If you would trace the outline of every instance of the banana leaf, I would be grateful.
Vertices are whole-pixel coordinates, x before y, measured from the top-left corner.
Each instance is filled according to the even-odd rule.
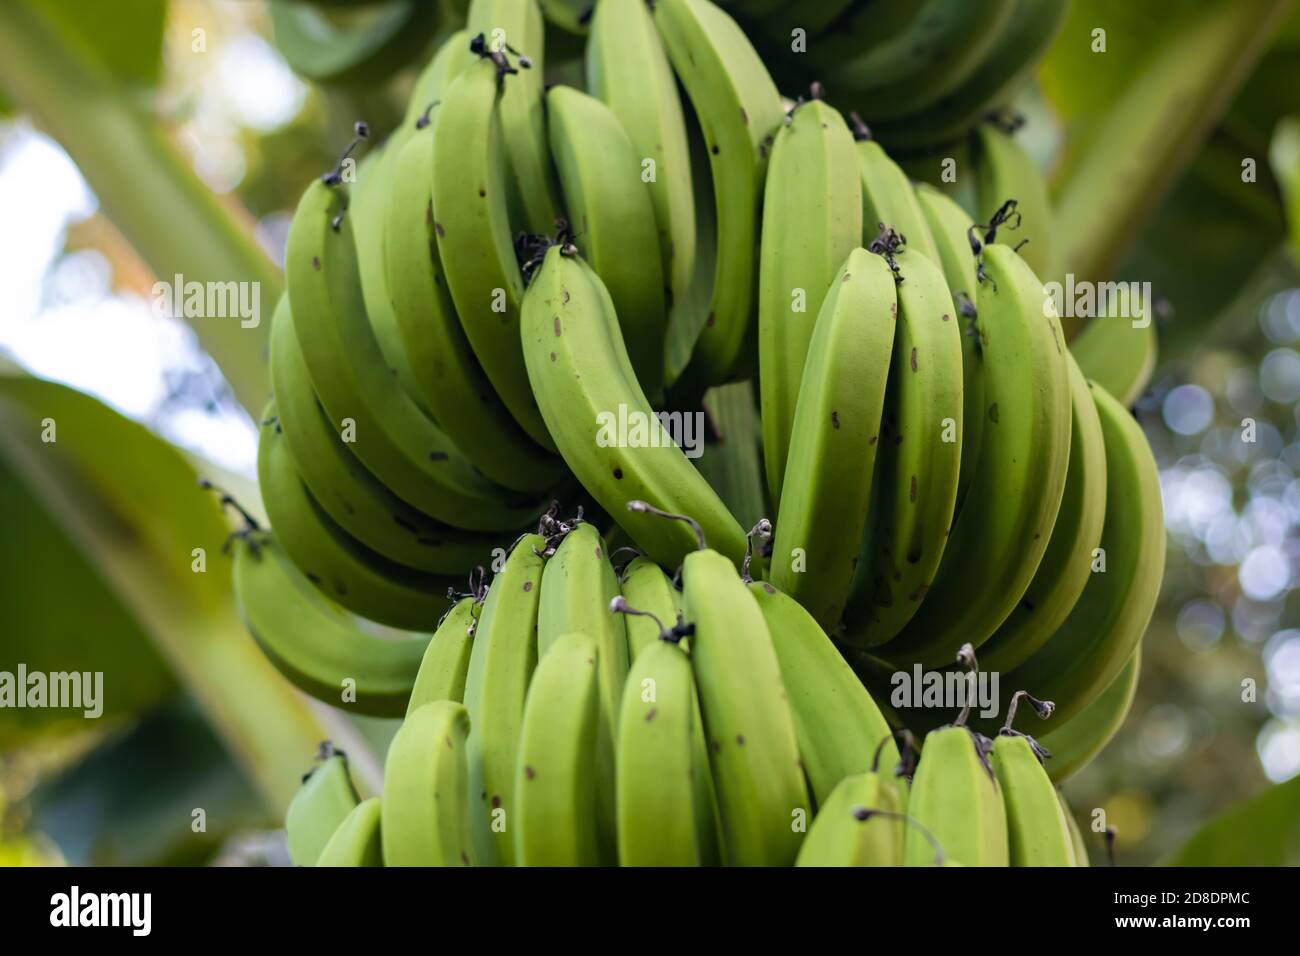
[[[1300,775],[1265,791],[1258,796],[1234,807],[1202,826],[1185,844],[1162,859],[1160,866],[1300,866]]]

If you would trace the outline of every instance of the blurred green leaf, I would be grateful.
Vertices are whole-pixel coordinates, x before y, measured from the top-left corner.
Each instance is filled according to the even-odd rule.
[[[221,553],[228,526],[213,495],[200,489],[194,466],[170,444],[89,396],[0,366],[0,457],[82,558],[97,567],[104,581],[206,714],[218,735],[273,807],[285,807],[317,744],[340,725],[323,723],[314,709],[284,681],[248,636],[234,606],[229,562]],[[30,606],[21,646],[51,641],[61,670],[86,669],[83,645],[103,640],[99,621],[90,615],[72,616],[80,606],[76,591],[67,591],[59,599],[74,608],[57,621],[63,629],[52,633],[40,604]],[[105,694],[111,697],[121,676],[114,661],[105,671]],[[56,576],[63,568],[54,564],[46,572]],[[195,563],[201,553],[203,570]]]
[[[124,865],[199,864],[207,862],[225,839],[238,831],[278,825],[243,778],[191,700],[183,697],[156,712],[96,751],[65,775],[33,792],[31,827],[51,837],[70,865]],[[203,810],[203,830],[194,832],[195,809]]]
[[[1300,866],[1300,776],[1297,776],[1222,814],[1206,824],[1180,848],[1160,861],[1162,866]]]
[[[1300,260],[1300,117],[1289,117],[1278,123],[1270,149],[1270,162],[1285,198],[1287,218],[1290,226],[1291,242],[1298,260]]]
[[[111,3],[88,3],[83,0],[31,0],[33,7],[51,22],[65,43],[76,46],[82,55],[99,66],[107,76],[126,84],[153,87],[159,80],[162,64],[162,44],[167,14],[167,0],[115,0]]]

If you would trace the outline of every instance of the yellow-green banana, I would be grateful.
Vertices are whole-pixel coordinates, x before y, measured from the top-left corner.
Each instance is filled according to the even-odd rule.
[[[986,670],[1004,672],[1016,668],[1047,642],[1068,616],[1090,578],[1094,551],[1101,539],[1107,498],[1106,449],[1101,424],[1090,388],[1074,360],[1067,356],[1071,387],[1072,431],[1065,490],[1045,554],[1026,592],[995,634],[980,649],[980,663]]]
[[[387,866],[468,866],[474,863],[469,814],[469,780],[466,755],[469,718],[465,706],[453,701],[436,701],[422,705],[407,716],[389,746],[385,764],[381,827],[384,860]]]
[[[640,653],[660,638],[662,628],[671,628],[676,621],[680,606],[680,598],[672,582],[662,569],[647,557],[637,556],[624,568],[619,585],[622,595],[630,606],[643,614],[625,617],[629,660],[634,661]]]
[[[875,466],[898,307],[893,274],[883,257],[858,247],[849,254],[832,281],[817,319],[808,351],[790,439],[770,569],[771,581],[806,607],[827,631],[838,626],[859,558]],[[777,449],[765,449],[770,457]]]
[[[490,585],[475,633],[466,680],[464,702],[472,724],[468,744],[470,809],[478,865],[511,865],[514,861],[514,781],[526,693],[537,661],[537,609],[547,544],[543,536],[532,534],[521,537]]]
[[[596,742],[600,708],[599,647],[593,639],[577,632],[559,636],[539,663],[529,688],[521,728],[514,790],[516,802],[514,832],[516,862],[522,866],[593,866],[601,862],[600,839],[597,815]]]
[[[846,777],[871,770],[878,762],[891,769],[898,763],[899,755],[884,715],[823,630],[801,605],[766,582],[756,582],[749,585],[766,622],[779,663],[782,681],[795,722],[801,762],[816,802],[821,805],[831,798],[832,792]]]
[[[501,87],[521,78],[517,76],[499,76],[493,60],[486,58],[470,63],[447,90],[434,113],[432,157],[432,210],[439,255],[450,294],[466,336],[494,389],[527,435],[547,450],[555,449],[529,390],[522,354],[516,346],[519,333],[519,311],[523,288],[509,217],[500,112]]]
[[[463,702],[467,673],[481,604],[473,596],[463,598],[454,605],[439,624],[424,652],[407,705],[407,715],[424,704],[441,700]]]
[[[314,866],[330,838],[356,806],[361,802],[349,775],[346,755],[327,742],[322,743],[316,759],[320,762],[305,777],[286,810],[285,825],[290,859],[295,866]]]
[[[945,549],[955,507],[963,444],[962,349],[959,318],[941,269],[921,253],[904,249],[895,256],[903,280],[897,287],[898,316],[871,504],[846,615],[844,640],[864,647],[884,643],[898,633],[920,606]]]
[[[907,176],[876,141],[870,138],[870,133],[857,117],[853,115],[857,152],[862,185],[863,215],[863,243],[868,244],[876,238],[882,227],[890,228],[903,236],[909,249],[923,253],[938,265],[941,261],[927,222]]]
[[[867,771],[844,777],[822,801],[798,854],[796,865],[803,867],[857,867],[902,865],[905,836],[905,819],[901,814],[896,786],[879,772]]]
[[[1122,317],[1097,317],[1088,322],[1070,342],[1070,349],[1087,378],[1103,387],[1123,405],[1131,408],[1148,385],[1156,365],[1158,346],[1156,329],[1152,320],[1152,304],[1146,303],[1141,316],[1135,320]]]
[[[381,807],[379,798],[370,798],[357,805],[343,820],[323,848],[315,864],[319,867],[379,867],[384,865],[382,852],[381,831]]]
[[[745,554],[745,534],[707,482],[675,444],[650,405],[633,372],[608,292],[594,271],[568,248],[558,245],[549,249],[529,286],[524,301],[522,331],[529,378],[543,414],[570,468],[589,492],[651,558],[667,567],[677,566],[694,541],[686,528],[625,510],[628,500],[643,499],[660,508],[693,516],[703,525],[711,543],[738,565]]]
[[[1127,718],[1135,695],[1140,672],[1140,646],[1119,674],[1104,691],[1066,722],[1043,736],[1042,742],[1053,754],[1049,774],[1055,782],[1061,782],[1086,765],[1110,742]]]
[[[393,563],[348,536],[329,518],[308,492],[289,457],[272,402],[264,414],[258,453],[258,477],[265,507],[278,543],[304,574],[322,593],[351,611],[375,621],[405,630],[431,630],[447,606],[446,589],[455,583],[452,579],[430,576]]]
[[[1037,164],[1016,139],[992,123],[983,123],[975,132],[975,147],[972,153],[977,185],[977,212],[980,217],[991,217],[1008,200],[1015,199],[1015,229],[999,231],[995,241],[1015,246],[1036,274],[1048,281],[1059,280],[1061,271],[1056,230],[1047,184]]]
[[[1046,866],[1075,866],[1073,841],[1057,792],[1043,765],[1043,756],[1049,756],[1032,738],[1010,729],[1014,714],[1013,710],[1008,716],[1007,724],[994,740],[990,759],[1002,794],[1006,815],[1010,864],[1017,867]]]
[[[1064,489],[1070,445],[1070,391],[1064,344],[1057,319],[1040,281],[1011,248],[994,244],[983,248],[984,280],[977,299],[979,332],[983,357],[985,417],[982,445],[966,503],[955,520],[938,572],[919,610],[881,653],[894,664],[918,662],[927,667],[945,666],[959,646],[969,642],[977,647],[1001,625],[1029,585],[1045,551]],[[1017,686],[1039,686],[1024,680]]]
[[[662,399],[667,318],[661,262],[657,257],[643,254],[658,243],[653,203],[643,177],[642,163],[615,113],[600,100],[570,87],[553,86],[546,95],[549,138],[576,244],[608,289],[637,379],[653,405]]]
[[[234,538],[234,587],[236,600],[247,629],[269,660],[295,687],[332,706],[371,716],[395,717],[404,713],[428,640],[417,637],[394,640],[382,640],[358,628],[357,623],[326,600],[280,546],[273,534],[249,529]]]
[[[522,500],[482,477],[391,377],[367,320],[359,282],[345,187],[317,179],[307,189],[292,219],[286,254],[286,271],[297,336],[317,394],[335,429],[355,431],[350,446],[369,470],[402,499],[433,517],[472,530],[505,530],[523,525],[538,514],[537,502]]]
[[[1058,788],[1057,792],[1064,816],[1071,835],[1075,858],[1075,867],[1090,867],[1090,858],[1082,832],[1066,799],[1063,792]]]
[[[1003,801],[995,776],[978,739],[967,726],[951,725],[930,732],[925,739],[920,761],[912,783],[907,812],[922,827],[908,827],[904,843],[904,860],[906,866],[927,866],[935,863],[935,849],[926,832],[938,843],[944,857],[966,866],[1009,866],[1009,852],[1007,824]]]
[[[1050,731],[1065,724],[1112,684],[1132,658],[1154,610],[1163,576],[1166,544],[1159,473],[1141,427],[1123,407],[1102,388],[1092,387],[1105,441],[1107,484],[1106,512],[1099,550],[1093,557],[1092,574],[1073,610],[1055,634],[1026,662],[1004,677],[1001,684],[1036,688],[1057,706],[1047,725]]]
[[[766,178],[759,257],[758,326],[763,441],[768,487],[773,502],[779,504],[788,453],[796,432],[795,417],[807,357],[824,300],[835,291],[833,280],[844,268],[847,257],[862,244],[862,185],[852,136],[840,113],[817,99],[797,105],[775,137]],[[875,357],[872,349],[863,347],[860,354]]]
[[[718,238],[710,304],[690,362],[682,375],[699,386],[719,384],[748,375],[752,361],[752,316],[756,277],[755,245],[761,190],[773,137],[784,112],[779,94],[761,59],[741,29],[729,15],[708,0],[656,0],[653,16],[672,64],[693,105],[705,137],[712,174]]]
[[[620,121],[641,165],[650,161],[653,174],[646,186],[653,204],[667,304],[673,322],[689,322],[681,317],[691,306],[690,288],[696,264],[696,211],[685,121],[676,81],[645,0],[601,0],[595,6],[586,53],[587,82],[591,93],[607,104]]]

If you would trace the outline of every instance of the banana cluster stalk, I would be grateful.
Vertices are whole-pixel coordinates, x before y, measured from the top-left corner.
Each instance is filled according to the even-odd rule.
[[[298,865],[1086,865],[1058,785],[1115,735],[1130,705],[1165,558],[1158,471],[1130,407],[1155,363],[1151,323],[1098,319],[1070,346],[1048,289],[1068,269],[1045,180],[1002,107],[1064,19],[1061,0],[794,3],[764,0],[471,0],[416,76],[400,126],[376,145],[363,122],[335,168],[306,185],[292,219],[269,349],[273,396],[261,419],[258,470],[269,530],[247,516],[231,542],[238,602],[256,642],[292,684],[331,706],[405,720],[388,753],[382,795],[358,794],[342,755],[327,747],[287,816],[291,856]],[[977,653],[996,690],[988,707],[895,692],[901,677],[963,683]],[[1037,696],[1041,743],[1010,727],[1023,689]],[[915,183],[908,174],[958,156],[957,182]],[[311,58],[308,39],[285,31],[296,59]]]

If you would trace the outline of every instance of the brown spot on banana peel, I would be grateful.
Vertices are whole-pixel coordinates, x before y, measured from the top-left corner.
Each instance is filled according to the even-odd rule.
[[[911,371],[915,374],[918,370],[917,359],[917,348],[913,347],[911,351],[910,362]]]

